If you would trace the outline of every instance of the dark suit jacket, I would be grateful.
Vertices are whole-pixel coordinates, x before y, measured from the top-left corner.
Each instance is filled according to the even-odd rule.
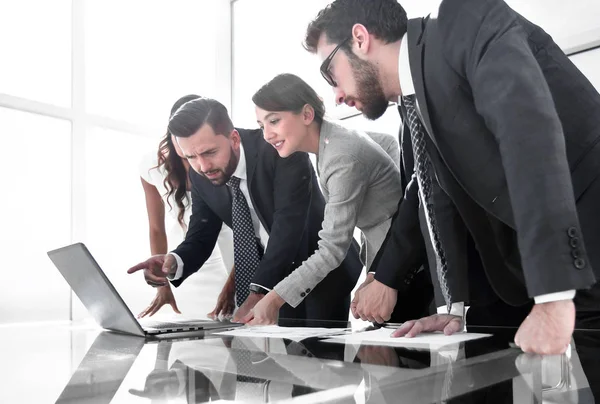
[[[275,149],[264,141],[260,130],[238,129],[244,149],[247,167],[248,184],[251,201],[262,224],[269,235],[269,242],[252,282],[271,289],[313,253],[317,247],[318,235],[323,219],[325,203],[312,165],[306,153],[297,153],[285,159],[279,157]],[[204,177],[191,170],[190,177],[192,184],[192,214],[185,240],[173,251],[180,256],[184,264],[183,278],[173,283],[177,285],[201,267],[210,255],[216,243],[222,223],[232,227],[232,199],[229,189],[225,186],[217,187]],[[357,242],[353,242],[344,261],[338,269],[331,272],[322,284],[337,284],[339,289],[321,292],[316,289],[310,294],[321,299],[320,305],[343,304],[355,285],[362,269]]]
[[[600,268],[600,248],[591,248],[587,253],[582,236],[591,247],[599,241],[600,223],[590,206],[600,206],[600,195],[597,178],[600,172],[600,95],[545,32],[512,10],[502,0],[444,0],[436,16],[408,21],[408,41],[411,69],[421,116],[428,133],[427,148],[435,170],[434,198],[435,212],[448,263],[449,285],[455,301],[469,301],[468,281],[469,271],[468,239],[472,237],[485,269],[486,276],[497,295],[510,304],[523,304],[530,297],[570,289],[583,289],[596,282],[591,267]],[[418,199],[416,181],[410,181],[380,260],[375,277],[390,286],[406,275],[420,254],[416,239]],[[584,226],[579,223],[578,210]]]

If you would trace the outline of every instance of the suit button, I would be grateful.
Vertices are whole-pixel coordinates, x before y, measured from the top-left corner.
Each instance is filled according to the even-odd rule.
[[[572,257],[575,258],[580,258],[581,256],[581,250],[576,248],[572,250]]]
[[[300,352],[304,355],[306,355],[308,351],[305,349],[304,349]]]
[[[568,236],[572,238],[576,236],[577,236],[577,229],[574,227],[570,227],[567,231]]]
[[[571,247],[575,248],[579,246],[579,239],[578,237],[574,237],[570,239],[569,243]]]
[[[309,287],[307,290],[306,288],[306,293],[310,293],[311,291],[311,290]]]
[[[574,264],[575,268],[580,269],[581,269],[585,268],[586,264],[585,260],[581,258],[578,258],[574,260]]]
[[[305,297],[306,295],[307,294],[303,292],[299,295],[302,297]]]

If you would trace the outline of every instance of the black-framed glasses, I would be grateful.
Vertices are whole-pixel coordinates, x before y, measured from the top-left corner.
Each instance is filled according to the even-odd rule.
[[[348,36],[345,40],[338,44],[325,60],[321,63],[320,71],[323,77],[327,82],[327,83],[333,87],[338,87],[336,82],[331,75],[330,70],[330,64],[333,58],[340,48],[347,42],[352,38]]]

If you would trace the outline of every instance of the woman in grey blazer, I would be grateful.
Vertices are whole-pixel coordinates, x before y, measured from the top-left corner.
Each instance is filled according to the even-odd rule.
[[[308,152],[316,155],[320,185],[326,202],[324,217],[317,250],[307,260],[266,295],[242,321],[251,324],[271,324],[276,322],[279,309],[286,302],[295,308],[325,276],[342,262],[352,241],[355,228],[359,228],[363,234],[364,263],[368,270],[377,252],[383,243],[400,199],[403,195],[397,163],[366,133],[349,129],[324,119],[325,110],[323,102],[314,90],[299,77],[288,73],[277,76],[259,90],[253,97],[256,108],[257,120],[267,141],[285,158],[296,152]]]

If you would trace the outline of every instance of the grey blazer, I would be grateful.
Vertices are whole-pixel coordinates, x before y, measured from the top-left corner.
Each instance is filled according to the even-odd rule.
[[[397,139],[395,135],[391,135],[386,133],[370,132],[365,133],[370,136],[392,159],[396,165],[396,166],[400,167],[400,147]]]
[[[366,253],[366,265],[368,269],[384,240],[403,193],[398,166],[387,153],[366,133],[345,128],[332,122],[324,121],[321,127],[317,166],[321,188],[326,202],[323,225],[319,235],[318,249],[299,267],[275,286],[274,290],[291,306],[296,307],[312,289],[342,262],[352,241],[355,227],[359,228],[364,234]]]

